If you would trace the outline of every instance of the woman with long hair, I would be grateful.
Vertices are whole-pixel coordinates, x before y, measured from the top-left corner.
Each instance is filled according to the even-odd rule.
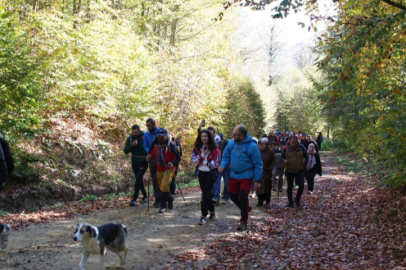
[[[308,152],[309,160],[306,169],[305,174],[305,178],[307,182],[308,186],[308,194],[313,195],[314,181],[316,174],[318,174],[322,177],[322,169],[320,157],[316,150],[316,146],[312,143],[308,146],[307,154]]]
[[[221,158],[221,153],[216,144],[213,136],[209,130],[202,130],[198,135],[194,144],[194,149],[192,153],[192,162],[197,164],[196,175],[198,176],[199,184],[202,190],[201,211],[202,216],[199,221],[199,225],[204,225],[209,211],[210,213],[209,220],[213,220],[216,216],[215,215],[215,210],[211,192],[218,175],[218,167],[220,166]]]

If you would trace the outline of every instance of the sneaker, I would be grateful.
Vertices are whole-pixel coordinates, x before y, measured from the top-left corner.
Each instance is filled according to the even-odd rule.
[[[144,203],[148,202],[149,197],[148,196],[144,196],[142,199],[142,203],[144,204]]]
[[[131,205],[129,206],[133,206],[133,207],[137,205],[136,200],[132,200],[132,202],[131,200],[129,204]]]
[[[160,208],[159,211],[159,213],[165,213],[166,212],[166,208]]]
[[[299,186],[297,185],[293,188],[295,189],[299,189]]]
[[[252,194],[252,198],[255,198],[256,197],[256,193],[255,190]]]
[[[155,208],[159,208],[160,204],[160,202],[154,202],[154,204],[152,206]]]
[[[240,223],[238,227],[237,228],[238,231],[243,231],[247,229],[247,223],[243,221],[240,221]]]
[[[0,234],[0,246],[2,249],[6,248],[7,244],[7,240],[8,234],[11,229],[10,225],[6,224],[5,226],[4,224],[4,228],[3,230]]]
[[[200,225],[204,225],[206,222],[206,217],[201,217],[198,223]]]
[[[215,212],[210,212],[210,215],[208,219],[210,220],[214,220],[216,217],[216,216]]]
[[[308,194],[311,195],[313,194],[313,191],[308,191]]]
[[[251,193],[250,191],[249,197],[253,197],[254,191],[252,191]]]
[[[212,201],[214,205],[219,205],[219,199],[214,199],[213,197]]]
[[[288,203],[287,207],[293,208],[293,206],[294,208],[293,203]]]
[[[257,203],[256,206],[260,207],[263,206],[263,203],[259,204],[261,203]]]

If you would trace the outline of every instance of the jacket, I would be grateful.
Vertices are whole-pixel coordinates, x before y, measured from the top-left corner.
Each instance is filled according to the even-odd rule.
[[[255,181],[260,182],[262,176],[263,170],[263,165],[261,155],[258,146],[252,141],[252,137],[248,134],[246,139],[241,142],[234,142],[233,139],[229,141],[225,149],[224,149],[221,163],[221,167],[226,168],[231,165],[231,172],[230,176],[235,180],[248,179],[252,179]],[[246,144],[249,144],[247,151],[245,151],[246,147]]]
[[[0,144],[2,148],[6,164],[7,168],[7,175],[9,175],[13,172],[15,168],[14,163],[12,156],[12,155],[8,142],[2,137],[0,137]]]
[[[143,142],[144,144],[144,148],[147,153],[151,152],[149,151],[155,139],[156,139],[159,128],[157,126],[153,133],[152,133],[148,130],[146,133],[145,131],[144,138]]]
[[[3,148],[0,144],[0,177],[7,177],[8,175],[7,165],[3,149]]]
[[[289,160],[287,165],[285,165],[285,171],[289,172],[294,173],[298,172],[302,170],[306,170],[306,165],[307,167],[309,157],[303,145],[299,144],[298,144],[296,148],[293,149],[289,146],[287,147],[282,151],[280,159],[284,162],[285,160]],[[304,158],[304,163],[303,161]]]
[[[207,157],[207,162],[209,163],[205,164],[211,169],[216,169],[220,166],[221,160],[221,153],[219,149],[217,148],[211,152]],[[201,157],[201,153],[200,149],[194,148],[192,154],[192,158],[191,158],[193,163],[200,165],[205,160]]]
[[[138,137],[133,137],[132,134],[128,137],[124,148],[124,153],[127,154],[131,152],[132,157],[131,159],[133,164],[141,163],[145,163],[146,159],[147,153],[144,148],[144,132],[141,132]],[[134,147],[131,146],[131,143],[135,140],[137,140],[138,144]]]
[[[180,161],[180,156],[176,148],[176,146],[174,142],[170,141],[167,139],[163,144],[159,144],[158,140],[156,138],[153,143],[153,145],[151,145],[151,149],[150,154],[152,159],[153,157],[156,161],[157,172],[158,171],[163,172],[169,169],[170,168],[166,165],[170,162],[174,165],[174,170],[177,167]],[[162,148],[165,164],[160,164],[159,161],[158,157],[159,153],[159,149],[160,145]]]

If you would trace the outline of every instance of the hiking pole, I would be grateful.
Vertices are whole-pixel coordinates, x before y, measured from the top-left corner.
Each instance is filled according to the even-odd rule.
[[[148,161],[148,170],[149,174],[148,181],[148,200],[147,198],[148,204],[148,213],[149,211],[149,207],[150,209],[149,203],[150,205],[149,201],[150,197],[150,178],[151,176],[149,163]]]
[[[180,192],[185,204],[186,207],[187,205],[187,204],[183,195],[182,191],[180,187],[180,185],[175,176],[174,177],[174,178],[177,184],[180,191]]]

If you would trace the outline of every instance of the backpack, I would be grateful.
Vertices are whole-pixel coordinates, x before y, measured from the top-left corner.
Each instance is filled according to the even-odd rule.
[[[254,143],[256,145],[254,141],[252,139],[250,142],[246,143],[246,147],[245,147],[244,151],[243,151],[236,149],[235,149],[236,151],[244,153],[246,156],[247,154],[247,156],[251,162],[252,162],[252,161],[251,157],[246,153],[248,153],[248,149],[250,145],[250,143]],[[232,147],[230,152],[232,152],[234,149],[236,144],[234,140],[232,143]]]

